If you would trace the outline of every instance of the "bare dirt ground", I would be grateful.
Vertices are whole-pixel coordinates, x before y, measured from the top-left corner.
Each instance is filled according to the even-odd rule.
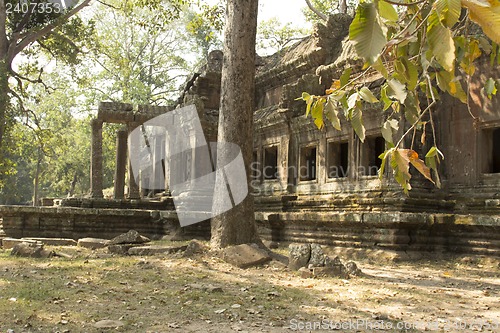
[[[313,332],[317,331],[350,332],[500,332],[500,258],[472,256],[435,259],[422,259],[412,262],[396,263],[383,256],[375,260],[355,260],[365,275],[347,280],[335,278],[302,278],[278,262],[245,270],[233,267],[208,252],[188,259],[177,255],[142,257],[129,257],[109,255],[103,250],[93,251],[76,248],[58,248],[53,249],[73,255],[73,258],[29,259],[9,256],[9,252],[0,250],[0,332],[218,332]]]

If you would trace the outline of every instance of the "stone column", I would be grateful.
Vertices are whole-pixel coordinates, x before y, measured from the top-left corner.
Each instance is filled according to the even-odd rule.
[[[102,164],[103,160],[102,153],[102,128],[103,122],[98,119],[92,119],[91,122],[92,133],[91,144],[91,198],[103,198],[103,175]]]
[[[131,158],[139,158],[139,153],[138,148],[139,142],[129,142],[129,152],[128,175],[128,186],[129,190],[128,197],[130,199],[139,199],[140,197],[139,186],[135,180],[135,176],[132,169]],[[129,136],[131,133],[137,126],[129,124],[128,129]],[[134,138],[137,139],[139,138]]]
[[[155,136],[153,142],[153,178],[150,183],[150,188],[155,194],[159,192],[164,190],[165,178],[164,174],[165,156],[164,140],[165,134],[158,131]]]
[[[116,150],[116,160],[114,188],[114,199],[124,199],[124,192],[126,169],[128,160],[127,159],[127,141],[128,131],[125,129],[121,129],[117,131]]]

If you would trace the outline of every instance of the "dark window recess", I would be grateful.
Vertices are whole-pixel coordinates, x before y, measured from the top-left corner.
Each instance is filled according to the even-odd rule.
[[[486,173],[500,173],[500,127],[491,131],[488,131],[486,137],[487,142],[485,146],[489,148],[487,154]]]
[[[278,148],[279,147],[276,146],[272,147],[265,148],[264,153],[264,162],[263,175],[265,180],[270,180],[279,178],[278,177]]]
[[[301,162],[300,169],[300,180],[305,181],[316,180],[316,167],[317,147],[305,147],[301,149],[300,164]]]
[[[327,178],[340,178],[347,177],[348,173],[348,142],[329,142],[327,146]]]
[[[380,137],[372,137],[366,138],[365,142],[363,145],[361,160],[362,161],[361,165],[362,169],[360,170],[362,175],[369,176],[377,176],[381,161],[379,157],[385,150],[385,141],[383,137],[379,136]]]

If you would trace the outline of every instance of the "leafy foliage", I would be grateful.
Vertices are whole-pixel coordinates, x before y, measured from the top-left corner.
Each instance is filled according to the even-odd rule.
[[[259,53],[269,54],[278,52],[287,46],[304,37],[308,32],[306,29],[294,27],[290,22],[283,24],[276,17],[259,23],[257,34],[257,46]]]
[[[324,96],[315,96],[304,93],[302,99],[307,103],[306,116],[311,111],[314,122],[320,130],[324,127],[323,118],[329,119],[337,130],[341,128],[337,115],[341,109],[361,141],[365,140],[365,130],[363,122],[364,104],[374,104],[388,114],[381,126],[381,132],[388,148],[380,157],[382,161],[381,177],[387,163],[393,171],[394,177],[406,194],[411,188],[410,165],[431,182],[440,188],[439,164],[444,158],[436,143],[436,137],[432,138],[434,143],[431,149],[425,153],[425,162],[420,159],[417,152],[403,147],[405,137],[413,133],[411,147],[415,139],[415,130],[422,130],[422,144],[426,142],[425,127],[430,124],[434,136],[435,132],[433,117],[434,108],[439,98],[439,91],[448,93],[464,103],[469,102],[464,87],[476,70],[475,62],[481,55],[490,55],[490,62],[492,66],[500,62],[497,43],[500,43],[500,2],[489,0],[426,0],[414,2],[395,2],[391,0],[366,0],[360,2],[349,31],[349,38],[355,47],[357,54],[365,60],[365,70],[352,78],[352,70],[348,67],[339,79],[334,81]],[[483,89],[484,94],[490,98],[498,93],[500,79],[489,78]],[[366,75],[383,80],[380,86],[365,86],[360,79]],[[481,35],[469,35],[471,20],[476,22],[491,41]],[[405,129],[399,126],[406,123]],[[328,108],[323,107],[328,102]]]

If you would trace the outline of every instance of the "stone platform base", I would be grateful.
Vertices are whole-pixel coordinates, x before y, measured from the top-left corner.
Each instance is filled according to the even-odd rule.
[[[307,213],[291,212],[287,213],[256,213],[260,234],[264,239],[274,242],[288,243],[297,242],[306,242],[317,243],[333,247],[346,247],[377,250],[402,251],[423,251],[484,254],[500,256],[500,216],[484,215],[433,214],[417,213],[393,212],[335,213],[337,212]]]

